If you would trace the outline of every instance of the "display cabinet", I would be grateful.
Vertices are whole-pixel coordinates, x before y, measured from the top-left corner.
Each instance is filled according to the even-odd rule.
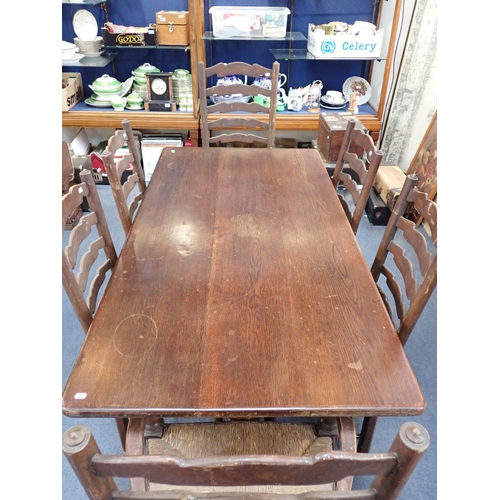
[[[166,5],[153,2],[130,0],[90,0],[77,2],[62,0],[63,5],[62,20],[62,36],[65,41],[72,42],[75,36],[72,20],[76,11],[83,8],[93,13],[98,23],[100,35],[105,22],[128,26],[147,26],[155,21],[155,12],[166,9],[189,11],[189,42],[186,46],[178,45],[134,46],[106,46],[104,54],[97,58],[88,59],[84,58],[78,63],[63,66],[63,71],[73,71],[82,73],[85,97],[90,97],[92,92],[88,85],[104,74],[110,74],[122,82],[132,76],[132,70],[147,62],[165,71],[173,71],[179,68],[191,70],[193,86],[196,89],[196,49],[194,45],[194,33],[193,28],[194,0],[173,0]],[[62,113],[62,127],[96,127],[111,128],[120,127],[123,119],[127,118],[135,129],[198,130],[198,123],[194,112],[151,112],[143,110],[133,111],[115,111],[111,108],[97,108],[89,106],[82,100],[70,110]]]
[[[246,0],[196,0],[197,22],[195,26],[195,42],[198,48],[199,58],[209,65],[237,60],[270,66],[275,59],[280,61],[280,71],[287,75],[286,92],[291,88],[303,87],[317,80],[323,81],[323,93],[327,90],[342,90],[343,83],[348,77],[357,76],[366,79],[372,86],[372,99],[366,104],[360,106],[358,117],[376,140],[380,131],[397,36],[397,22],[399,18],[402,0],[338,0],[334,2],[317,0],[257,0],[250,2]],[[367,56],[348,59],[317,59],[307,49],[308,24],[323,24],[331,21],[340,21],[351,24],[358,20],[368,22],[384,28],[384,39],[381,54],[375,58]],[[287,7],[290,11],[286,36],[280,39],[264,38],[222,38],[213,36],[212,21],[209,11],[212,6],[238,6],[250,5],[256,9],[260,6]],[[298,112],[280,112],[277,116],[276,126],[278,130],[317,130],[319,114],[302,110]],[[385,24],[381,26],[381,19],[385,19]]]
[[[72,15],[86,4],[95,15],[101,28],[107,20],[117,24],[145,26],[155,21],[155,12],[164,9],[189,11],[189,44],[185,47],[158,46],[107,48],[103,61],[99,61],[100,66],[89,66],[84,62],[62,70],[82,72],[86,97],[92,95],[88,85],[96,78],[108,72],[123,82],[131,76],[131,71],[145,62],[155,65],[163,71],[185,68],[191,70],[194,104],[194,113],[179,112],[115,111],[110,108],[92,108],[81,102],[62,116],[62,126],[97,127],[119,127],[124,118],[129,119],[135,129],[198,130],[196,69],[199,59],[208,64],[240,60],[271,67],[274,60],[279,60],[282,72],[288,77],[284,90],[305,86],[316,80],[323,81],[323,90],[341,90],[344,80],[356,75],[367,80],[372,88],[372,99],[360,107],[358,117],[376,140],[381,129],[398,35],[398,26],[401,13],[402,0],[279,0],[174,0],[166,6],[143,0],[89,0],[78,3],[63,1],[63,40],[73,41]],[[316,59],[307,49],[308,25],[328,23],[335,20],[351,24],[357,20],[371,22],[384,29],[384,41],[380,56],[348,59]],[[260,39],[222,38],[213,35],[209,10],[212,6],[286,7],[290,10],[285,37]],[[318,130],[319,113],[279,111],[276,124],[277,130]]]

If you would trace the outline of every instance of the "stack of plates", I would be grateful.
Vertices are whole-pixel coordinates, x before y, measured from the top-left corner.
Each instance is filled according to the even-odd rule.
[[[325,109],[332,109],[332,110],[344,108],[348,101],[344,98],[341,102],[336,102],[334,103],[326,98],[326,96],[322,96],[320,100],[320,107],[324,108]]]
[[[147,84],[138,83],[135,79],[134,77],[133,80],[132,90],[136,91],[142,98],[143,100],[147,100]]]
[[[72,63],[77,63],[80,59],[84,57],[84,54],[80,54],[78,47],[74,44],[67,42],[63,40],[62,43],[62,62],[67,64]]]
[[[172,75],[172,86],[173,98],[175,102],[179,103],[180,96],[185,96],[187,97],[192,96],[192,75],[188,73],[187,75]]]
[[[79,53],[84,55],[84,56],[89,58],[96,57],[100,56],[101,52],[101,48],[103,43],[103,36],[97,36],[94,40],[84,41],[77,37],[74,38],[74,41],[79,50]]]

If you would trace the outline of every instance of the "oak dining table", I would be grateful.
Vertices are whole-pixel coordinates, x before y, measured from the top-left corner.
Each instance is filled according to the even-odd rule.
[[[309,149],[261,148],[166,148],[162,151],[141,205],[64,390],[62,401],[63,413],[70,417],[109,417],[142,423],[156,419],[203,417],[216,418],[386,416],[420,415],[425,409],[425,399],[317,150]]]

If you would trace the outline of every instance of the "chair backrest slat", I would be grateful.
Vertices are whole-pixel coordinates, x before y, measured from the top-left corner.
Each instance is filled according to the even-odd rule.
[[[147,188],[140,158],[140,155],[129,120],[126,119],[122,121],[123,129],[117,130],[114,135],[109,138],[106,149],[102,154],[102,158],[104,162],[106,171],[120,218],[125,234],[129,232],[137,210],[146,192]],[[115,158],[117,152],[125,146],[128,148],[129,153],[124,154],[117,162]],[[132,168],[131,174],[124,180],[124,173],[129,170]],[[128,200],[132,192],[137,192],[133,196],[131,203]]]
[[[267,68],[258,64],[250,64],[242,62],[220,63],[207,67],[201,60],[198,64],[198,81],[200,109],[200,128],[203,148],[212,145],[240,142],[249,143],[259,143],[269,147],[273,147],[275,138],[276,110],[279,87],[279,64],[276,60],[271,68]],[[223,86],[217,85],[209,86],[208,81],[215,77],[220,78],[234,75],[247,77],[247,84],[238,82]],[[248,78],[256,78],[262,75],[271,77],[271,85],[269,89],[258,86],[252,82],[248,82]],[[221,90],[226,95],[240,94],[243,98],[221,102],[214,98],[221,95]],[[269,106],[265,106],[252,101],[253,97],[259,95],[265,96],[269,101]],[[223,132],[219,135],[211,136],[212,130],[232,130],[236,128],[236,132]],[[252,134],[244,131],[259,130],[261,134]],[[216,117],[221,113],[227,113],[231,116]]]
[[[370,135],[363,130],[355,129],[356,120],[352,117],[348,122],[340,148],[332,179],[333,184],[338,193],[354,234],[356,234],[368,200],[383,154],[376,147]],[[352,203],[338,190],[340,180],[344,188],[349,193]],[[358,152],[360,147],[363,154],[359,155],[353,152],[354,147]],[[350,170],[356,174],[357,179],[353,180]]]
[[[437,284],[437,204],[429,199],[426,193],[421,192],[415,187],[418,180],[416,175],[410,174],[406,179],[385,230],[371,268],[372,277],[378,284],[380,273],[387,277],[392,274],[389,279],[392,283],[388,286],[396,306],[399,323],[397,326],[398,334],[403,345],[406,343],[420,315],[428,301]],[[403,217],[411,201],[431,233],[431,238],[425,237],[422,226],[418,227],[414,221]],[[408,304],[404,299],[402,295],[393,282],[399,280],[393,275],[394,271],[399,274]],[[393,255],[393,273],[389,272],[390,264],[387,260],[389,254]]]
[[[184,458],[174,454],[152,454],[106,455],[101,453],[88,426],[79,424],[67,430],[63,436],[63,451],[89,497],[96,500],[112,498],[161,499],[201,498],[250,499],[256,500],[295,499],[374,499],[395,500],[403,488],[420,459],[429,447],[430,438],[426,430],[419,423],[407,422],[401,426],[389,451],[384,453],[358,453],[350,451],[326,451],[323,446],[319,446],[323,451],[309,451],[301,456],[273,455],[251,455],[211,456],[199,458]],[[316,491],[315,486],[338,482],[347,477],[365,475],[375,476],[369,489],[348,491],[324,489]],[[128,478],[145,478],[156,485],[154,491],[134,492],[119,492],[113,477]],[[249,492],[240,489],[246,486],[271,486],[275,489],[263,492]],[[275,490],[279,486],[290,487],[301,486],[300,492],[287,490]],[[330,437],[321,437],[317,440],[328,440],[332,446]],[[220,490],[210,489],[224,487],[223,497]],[[199,486],[208,488],[200,492]]]

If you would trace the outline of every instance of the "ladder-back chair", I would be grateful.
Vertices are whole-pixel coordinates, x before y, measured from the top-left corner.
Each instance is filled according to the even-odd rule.
[[[88,158],[80,175],[81,182],[70,187],[67,192],[62,198],[62,229],[64,234],[68,215],[74,212],[75,208],[81,206],[84,197],[88,200],[89,212],[82,215],[77,223],[72,228],[62,252],[62,283],[79,321],[86,335],[91,326],[98,304],[99,294],[108,277],[112,273],[117,260],[117,255],[96,187],[92,171],[90,158]],[[125,431],[127,423],[126,419],[116,419],[117,428],[123,446],[125,446]]]
[[[201,60],[198,64],[198,78],[200,113],[200,122],[202,147],[208,147],[213,144],[222,143],[230,143],[238,141],[246,143],[259,143],[268,147],[273,147],[275,138],[276,106],[279,89],[279,64],[276,60],[270,69],[257,64],[252,65],[242,62],[220,63],[207,68]],[[213,77],[217,79],[233,75],[244,76],[247,80],[247,84],[235,83],[228,85],[220,85],[208,86],[207,81]],[[271,89],[261,87],[249,81],[263,75],[271,78]],[[258,104],[251,99],[259,94],[269,98],[269,106]],[[238,129],[234,132],[226,133],[211,137],[211,131],[215,129]],[[239,94],[244,97],[238,100],[224,100],[224,95]],[[210,114],[228,113],[219,118],[208,119]],[[257,130],[261,131],[262,135],[248,132]],[[219,102],[213,103],[214,99]]]
[[[358,228],[365,209],[376,174],[384,155],[376,147],[370,135],[363,130],[355,129],[356,119],[349,119],[345,133],[342,141],[333,175],[332,181],[353,231],[355,235]],[[340,180],[351,197],[344,196],[338,189]],[[363,152],[359,155],[352,152],[353,148]],[[351,174],[355,174],[355,180]]]
[[[289,442],[295,440],[294,424],[241,422],[212,424],[174,424],[172,432],[166,427],[163,439],[149,439],[156,443],[145,445],[146,453],[119,455],[102,454],[87,425],[72,426],[63,434],[63,451],[90,499],[99,500],[115,498],[166,499],[243,499],[264,500],[336,499],[393,500],[397,498],[423,455],[429,447],[430,437],[426,430],[418,423],[409,422],[402,425],[389,451],[385,453],[365,454],[334,450],[331,437],[314,437],[311,447],[304,447],[298,443],[290,449]],[[357,490],[338,488],[345,478],[362,475],[375,476],[369,489]],[[216,430],[218,438],[210,441],[217,447],[214,451],[203,447],[205,434],[201,426]],[[114,477],[130,478],[131,489],[119,492]],[[280,437],[271,441],[270,430]],[[282,444],[292,453],[287,454],[282,451]]]
[[[141,162],[141,158],[129,120],[125,119],[122,123],[123,130],[117,130],[114,135],[109,138],[106,149],[102,155],[106,171],[120,218],[125,234],[129,232],[136,212],[145,194],[147,188]],[[129,153],[125,154],[115,162],[115,154],[125,145],[128,149]],[[124,173],[132,168],[132,173],[125,178]],[[131,202],[128,201],[132,195]]]
[[[99,292],[106,278],[108,272],[112,272],[117,259],[117,255],[98,194],[92,172],[88,170],[83,170],[80,174],[81,182],[70,187],[67,193],[62,198],[62,228],[64,232],[68,215],[74,212],[75,208],[80,206],[86,196],[90,211],[84,214],[70,232],[67,244],[63,249],[62,256],[62,277],[65,290],[85,333],[87,332],[92,322],[97,305]],[[88,245],[88,249],[83,253],[83,245]]]
[[[415,187],[418,180],[416,175],[410,174],[406,179],[385,230],[371,268],[371,272],[394,323],[403,347],[408,339],[437,284],[437,204],[428,199],[428,195]],[[368,452],[376,423],[376,417],[364,418],[357,450]],[[416,223],[404,216],[411,203],[423,224],[418,228]],[[425,235],[423,225],[428,228],[430,236]],[[392,259],[387,258],[392,255]]]

